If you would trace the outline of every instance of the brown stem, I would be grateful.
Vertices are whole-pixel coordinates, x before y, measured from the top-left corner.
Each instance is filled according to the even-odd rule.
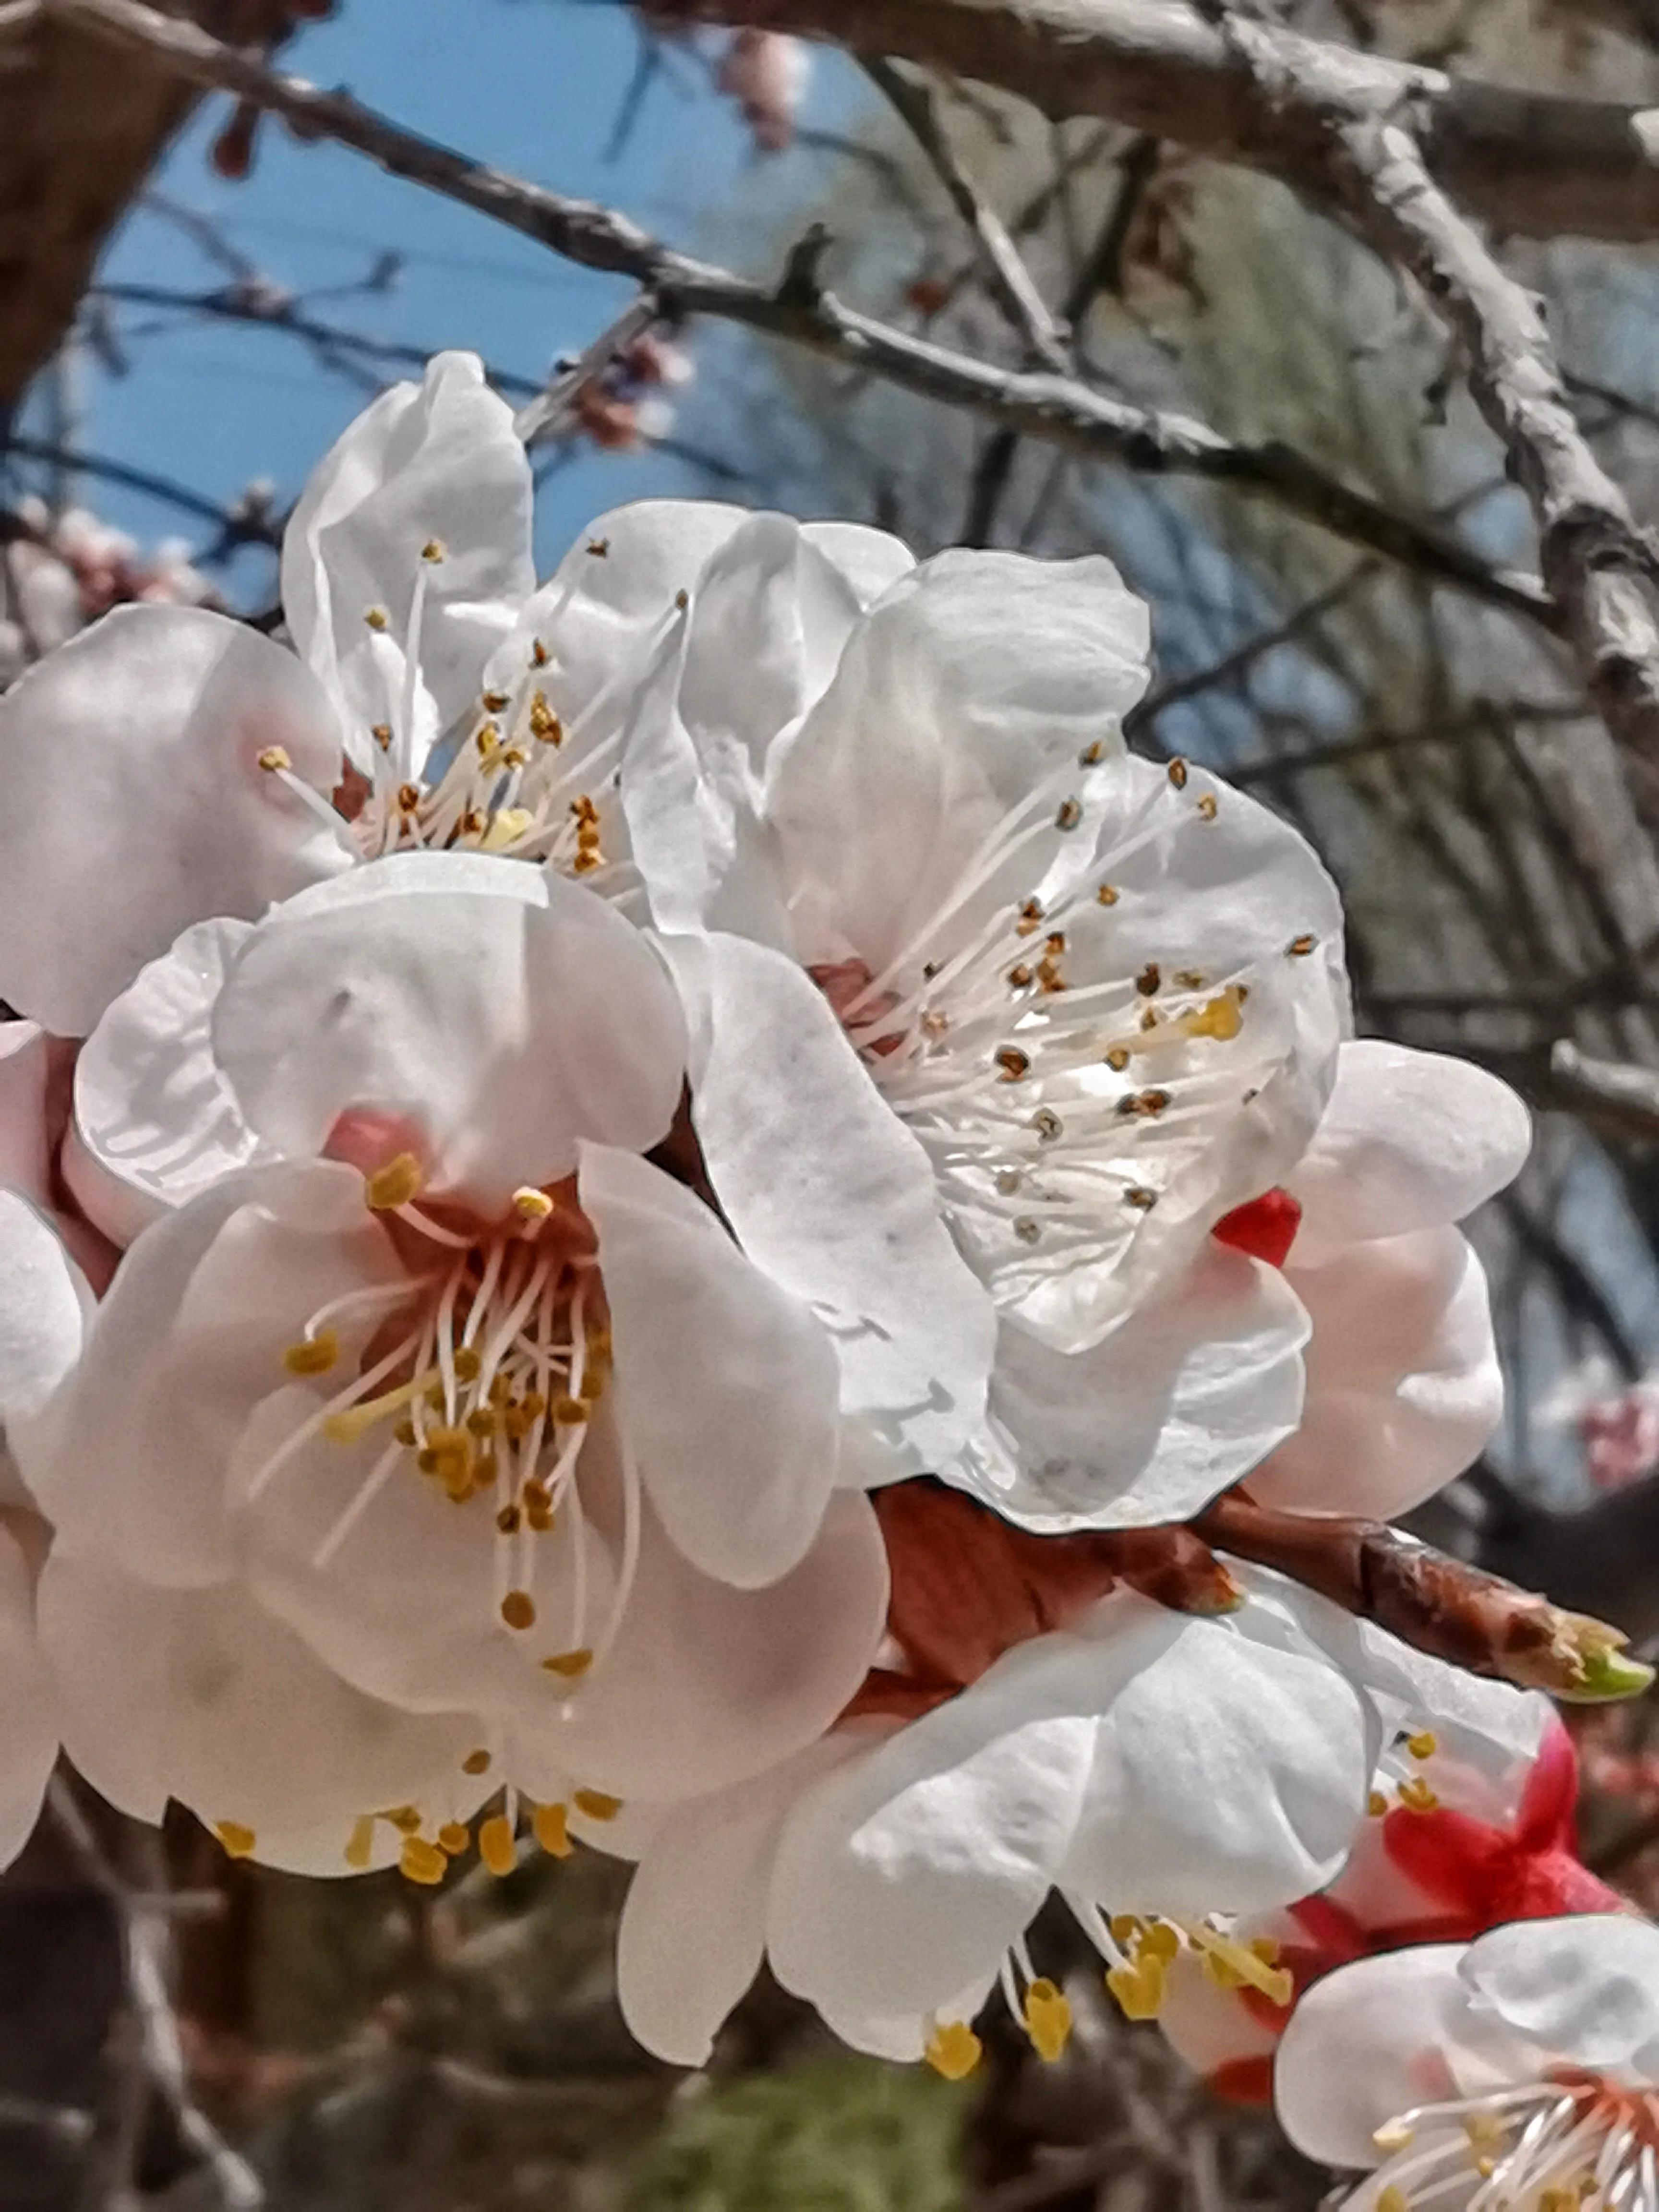
[[[1474,1672],[1580,1702],[1627,1696],[1647,1686],[1652,1671],[1620,1655],[1626,1639],[1619,1632],[1426,1546],[1382,1522],[1354,1517],[1306,1516],[1266,1508],[1236,1490],[1214,1501],[1191,1525],[1207,1543],[1244,1559],[1279,1571],[1358,1616],[1369,1619],[1418,1650]]]

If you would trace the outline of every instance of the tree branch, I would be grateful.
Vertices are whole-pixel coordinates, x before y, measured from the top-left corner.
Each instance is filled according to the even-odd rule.
[[[283,116],[301,137],[326,137],[356,149],[389,172],[471,207],[580,264],[629,277],[680,313],[705,313],[734,321],[1084,457],[1150,473],[1190,477],[1260,494],[1341,538],[1496,606],[1554,627],[1554,607],[1536,580],[1495,571],[1453,537],[1379,505],[1278,441],[1235,444],[1195,418],[1132,406],[1060,375],[1006,372],[859,313],[814,285],[763,286],[665,247],[620,214],[514,179],[398,126],[346,94],[325,92],[135,0],[48,0],[48,5],[124,44],[164,55],[183,76]]]
[[[1323,112],[1356,121],[1393,118],[1412,128],[1436,177],[1475,215],[1513,234],[1642,241],[1659,234],[1659,110],[1517,90],[1321,41],[1264,21],[1256,24],[1274,84],[1294,88],[1287,106],[1265,94],[1255,58],[1240,48],[1218,10],[1178,0],[668,0],[683,19],[757,27],[833,42],[858,54],[895,57],[996,85],[1024,98],[1052,117],[1095,116],[1175,141],[1194,150],[1285,176],[1298,160],[1318,162],[1319,140],[1307,119]]]

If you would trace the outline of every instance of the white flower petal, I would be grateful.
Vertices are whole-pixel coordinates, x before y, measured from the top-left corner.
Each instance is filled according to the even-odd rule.
[[[830,1337],[799,1298],[774,1282],[737,1247],[714,1213],[689,1190],[644,1160],[612,1146],[583,1145],[578,1195],[599,1236],[599,1257],[615,1346],[618,1422],[670,1539],[701,1571],[747,1589],[775,1582],[807,1553],[838,1475],[837,1367]]]
[[[787,1758],[823,1734],[857,1689],[872,1661],[884,1626],[887,1597],[885,1559],[873,1513],[865,1498],[845,1492],[832,1497],[816,1543],[794,1571],[763,1589],[742,1590],[697,1573],[669,1541],[647,1506],[637,1570],[615,1645],[579,1689],[546,1741],[550,1769],[624,1798],[667,1803],[725,1788]],[[527,1770],[525,1784],[534,1795],[551,1794]]]
[[[130,1249],[95,1316],[82,1357],[37,1417],[15,1425],[9,1438],[28,1488],[66,1542],[157,1582],[183,1586],[216,1581],[230,1569],[226,1477],[234,1446],[252,1410],[282,1380],[281,1353],[317,1307],[366,1281],[394,1279],[401,1271],[381,1231],[363,1211],[361,1178],[345,1166],[320,1163],[243,1170],[155,1224]]]
[[[78,1358],[93,1310],[93,1295],[85,1278],[50,1222],[29,1200],[13,1190],[0,1186],[0,1431],[37,1413]]]
[[[343,823],[336,833],[258,761],[263,751],[280,746],[299,777],[325,794],[338,779],[342,738],[332,709],[316,679],[294,654],[230,618],[197,608],[145,605],[118,609],[41,662],[0,700],[0,758],[5,762],[7,802],[0,845],[0,994],[61,1036],[86,1036],[108,1003],[189,924],[215,915],[255,917],[272,902],[350,866],[353,854]]]
[[[1504,1394],[1484,1268],[1467,1239],[1454,1227],[1443,1226],[1347,1245],[1322,1266],[1288,1267],[1285,1276],[1311,1316],[1312,1335],[1306,1355],[1307,1395],[1301,1426],[1259,1469],[1251,1486],[1261,1503],[1297,1510],[1392,1517],[1411,1510],[1470,1465],[1492,1436],[1502,1417]]]
[[[1555,1919],[1532,1919],[1494,1929],[1470,1945],[1459,1966],[1460,1978],[1480,2008],[1488,2008],[1511,2031],[1545,2047],[1560,2062],[1592,2069],[1630,2069],[1650,2080],[1653,2063],[1659,2058],[1659,1929],[1639,1919],[1614,1915],[1580,1915]]]
[[[643,1855],[630,1886],[617,1936],[617,1982],[623,2015],[635,2038],[660,2057],[681,2066],[702,2066],[711,2055],[714,2034],[759,1970],[763,1954],[768,1887],[782,1824],[798,1792],[858,1749],[859,1738],[841,1732],[820,1741],[794,1759],[727,1791],[695,1801],[666,1820]]]
[[[434,709],[428,726],[435,735],[477,700],[484,665],[534,585],[530,540],[532,483],[509,406],[487,388],[476,356],[448,351],[430,362],[422,384],[401,383],[384,392],[353,422],[313,473],[284,532],[281,581],[285,617],[301,653],[344,708],[355,757],[370,758],[369,726],[398,716],[410,598],[420,578],[424,599],[418,653],[420,680]],[[381,634],[364,624],[371,607],[390,617]],[[442,560],[423,562],[422,549],[434,540],[442,547]]]
[[[1042,1533],[1150,1525],[1182,1521],[1253,1469],[1297,1424],[1302,1404],[1302,1351],[1309,1334],[1308,1318],[1294,1291],[1277,1270],[1210,1242],[1174,1291],[1139,1309],[1102,1343],[1084,1353],[1060,1354],[1012,1322],[1001,1329],[992,1397],[992,1413],[1006,1442],[1006,1455],[985,1462],[978,1480],[963,1484],[1006,1518]]]
[[[1281,2040],[1275,2070],[1275,2103],[1280,2124],[1304,2154],[1334,2166],[1373,2166],[1381,2160],[1373,2132],[1407,2110],[1453,2094],[1443,2054],[1455,2046],[1468,2014],[1468,1990],[1457,1972],[1466,1949],[1461,1945],[1432,1945],[1383,1954],[1340,1968],[1302,1995]]]
[[[51,1204],[53,1162],[48,1095],[54,1080],[54,1041],[35,1023],[20,1020],[0,1023],[0,1185],[9,1186],[44,1209]]]
[[[823,995],[794,963],[767,948],[720,933],[702,940],[665,939],[663,947],[679,981],[695,1040],[692,1115],[714,1191],[744,1249],[771,1279],[812,1307],[835,1340],[842,1412],[867,1420],[909,1473],[946,1472],[982,1423],[996,1327],[988,1298],[952,1245],[940,1218],[932,1169],[921,1147],[879,1097]]]
[[[360,870],[353,885],[279,909],[252,933],[228,974],[211,1017],[216,1055],[251,1128],[286,1154],[321,1151],[341,1114],[361,1109],[408,1125],[434,1188],[489,1212],[504,1208],[515,1188],[568,1176],[584,1137],[645,1150],[667,1133],[683,1085],[684,1026],[672,984],[653,950],[611,904],[548,870],[488,855],[434,853],[393,856]]]
[[[65,1749],[83,1776],[123,1812],[154,1823],[173,1796],[210,1824],[228,1820],[252,1830],[260,1861],[310,1875],[346,1875],[345,1845],[360,1815],[410,1802],[427,1811],[433,1824],[469,1812],[483,1791],[460,1768],[481,1733],[477,1719],[403,1713],[351,1689],[234,1583],[191,1590],[159,1589],[73,1553],[55,1548],[41,1577],[40,1631],[60,1690]],[[376,1830],[375,1863],[395,1860],[400,1838],[383,1823]]]
[[[250,922],[220,919],[192,926],[107,1007],[76,1060],[75,1113],[62,1158],[65,1178],[82,1208],[103,1232],[122,1246],[131,1243],[143,1228],[228,1173],[272,1156],[246,1123],[213,1055],[210,1018],[228,969],[252,931]]]
[[[1012,554],[951,551],[939,555],[894,584],[853,633],[830,688],[772,767],[767,810],[779,833],[803,959],[838,959],[852,946],[874,969],[884,965],[940,903],[972,853],[1036,782],[1097,739],[1111,740],[1116,720],[1141,694],[1147,678],[1147,613],[1103,558],[1046,563]]]
[[[12,1532],[0,1521],[0,1869],[16,1857],[34,1826],[58,1748],[58,1699],[36,1634],[33,1591],[29,1567]]]
[[[1369,1038],[1344,1043],[1339,1052],[1335,1085],[1309,1148],[1286,1182],[1304,1212],[1291,1260],[1295,1266],[1314,1263],[1351,1239],[1386,1237],[1461,1220],[1516,1176],[1531,1149],[1531,1123],[1525,1106],[1508,1085],[1467,1060]]]

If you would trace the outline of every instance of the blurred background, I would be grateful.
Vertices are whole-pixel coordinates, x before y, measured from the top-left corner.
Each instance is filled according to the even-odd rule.
[[[543,569],[604,509],[645,495],[689,494],[880,523],[925,553],[954,543],[1110,555],[1152,605],[1158,672],[1132,742],[1214,764],[1304,829],[1343,885],[1361,1030],[1472,1055],[1518,1085],[1540,1116],[1532,1164],[1477,1223],[1512,1391],[1508,1425],[1486,1460],[1419,1517],[1432,1540],[1659,1643],[1659,857],[1571,665],[1535,625],[1240,491],[1104,466],[729,326],[662,325],[580,392],[537,453]],[[416,1891],[392,1875],[313,1885],[228,1861],[187,1820],[159,1838],[110,1822],[64,1782],[31,1850],[0,1886],[0,2212],[143,2203],[241,2207],[842,2212],[1208,2212],[1315,2204],[1328,2179],[1294,2158],[1266,2116],[1223,2106],[1111,2007],[1058,1922],[1042,1955],[1066,1960],[1080,2032],[1058,2067],[992,2033],[987,2067],[961,2085],[840,2053],[775,1989],[747,2002],[706,2075],[687,2080],[632,2048],[607,1978],[620,1869],[592,1856]],[[1191,413],[1236,440],[1279,441],[1396,514],[1455,536],[1498,568],[1532,562],[1531,525],[1439,328],[1360,247],[1271,184],[1098,122],[1054,125],[1007,97],[748,35],[682,32],[615,0],[339,0],[334,11],[232,0],[189,11],[495,167],[617,207],[678,247],[769,280],[813,223],[830,234],[821,273],[844,300],[981,361],[1020,369],[1042,358],[963,216],[963,193],[1017,248],[1068,371],[1109,396]],[[371,394],[445,346],[472,347],[516,404],[625,308],[632,291],[376,168],[91,49],[35,61],[0,27],[0,680],[119,599],[186,597],[271,621],[280,523],[313,464]],[[1659,100],[1659,26],[1639,0],[1297,0],[1276,11],[1311,31],[1517,83]],[[1546,297],[1585,431],[1646,520],[1659,482],[1659,263],[1647,252],[1563,244],[1512,247],[1509,263]],[[1659,1738],[1644,1711],[1581,1726],[1586,1857],[1642,1904],[1659,1907]],[[131,1967],[135,1923],[161,1929],[186,2098],[157,2087]]]

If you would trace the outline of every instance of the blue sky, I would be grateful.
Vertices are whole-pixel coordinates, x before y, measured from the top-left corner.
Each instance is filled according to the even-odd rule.
[[[684,59],[676,70],[685,93],[658,76],[620,159],[607,146],[640,52],[631,18],[614,0],[343,0],[337,20],[308,28],[289,48],[284,65],[322,84],[343,86],[400,122],[563,192],[608,200],[672,242],[732,251],[735,228],[720,216],[759,189],[769,202],[811,193],[817,162],[802,153],[758,164],[739,118]],[[173,150],[155,183],[173,201],[213,218],[227,239],[274,281],[299,294],[359,281],[385,248],[403,257],[403,275],[390,294],[316,303],[318,314],[427,349],[471,345],[506,369],[536,377],[562,351],[581,346],[627,301],[629,285],[573,267],[511,234],[333,145],[298,145],[280,125],[262,125],[253,175],[232,184],[214,174],[207,154],[229,110],[210,100]],[[225,501],[262,476],[290,498],[311,465],[364,401],[289,335],[199,319],[161,329],[149,310],[120,308],[120,326],[137,330],[124,377],[83,362],[77,373],[82,444]],[[667,456],[585,457],[554,475],[541,500],[542,553],[550,558],[595,511],[643,492],[690,489],[688,474]],[[140,207],[110,246],[100,273],[108,280],[204,291],[225,279],[178,225]],[[193,531],[150,498],[102,485],[87,487],[89,504],[142,538]],[[844,123],[858,100],[857,79],[839,57],[823,55],[814,70],[808,112],[815,122]]]

